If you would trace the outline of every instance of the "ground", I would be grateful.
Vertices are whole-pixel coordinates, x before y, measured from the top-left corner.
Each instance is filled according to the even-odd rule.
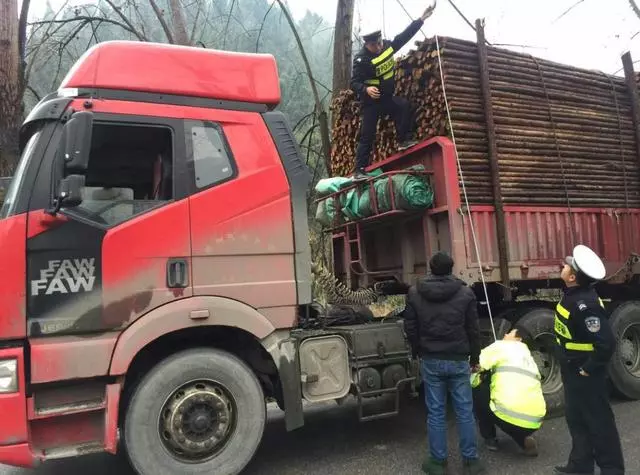
[[[333,404],[307,409],[305,427],[292,433],[285,433],[281,412],[276,408],[270,408],[270,420],[265,437],[257,455],[244,473],[248,475],[354,475],[421,474],[420,465],[426,449],[426,434],[425,413],[419,401],[406,403],[398,417],[364,423],[358,423],[355,408],[351,403],[340,406]],[[564,462],[570,446],[570,440],[564,419],[558,418],[546,422],[538,436],[541,455],[534,459],[523,458],[512,443],[505,441],[501,453],[489,453],[481,448],[481,457],[486,461],[490,474],[509,475],[551,474],[553,466]],[[77,459],[52,462],[34,471],[0,466],[0,475],[70,475],[81,474],[104,475],[117,473],[121,475],[132,474],[123,456],[96,455]],[[626,460],[628,474],[640,474],[640,451],[636,449],[640,434],[637,414],[640,409],[640,402],[618,402],[614,405]],[[451,475],[459,474],[459,461],[453,420],[450,426]]]

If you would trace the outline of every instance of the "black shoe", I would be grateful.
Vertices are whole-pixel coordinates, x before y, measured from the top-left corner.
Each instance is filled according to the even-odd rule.
[[[418,143],[416,140],[404,140],[399,143],[398,149],[399,151],[403,151],[408,149],[414,146]]]
[[[354,173],[352,177],[353,180],[357,182],[359,181],[363,181],[367,180],[368,176],[365,174],[363,170],[359,169],[357,169]]]
[[[594,470],[588,471],[580,471],[569,465],[566,466],[559,466],[555,467],[555,474],[560,475],[594,475]]]
[[[490,451],[498,451],[499,449],[498,443],[498,439],[494,437],[495,438],[489,438],[485,439],[485,447]]]

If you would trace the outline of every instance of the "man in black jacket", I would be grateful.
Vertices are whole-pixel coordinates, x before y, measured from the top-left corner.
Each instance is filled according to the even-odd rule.
[[[428,436],[430,448],[430,458],[423,466],[423,471],[430,475],[444,474],[447,458],[446,412],[447,391],[451,395],[456,415],[461,454],[463,459],[465,474],[473,475],[485,473],[478,456],[472,392],[470,378],[471,368],[479,366],[480,336],[475,293],[461,280],[452,275],[454,261],[447,253],[437,252],[429,262],[432,275],[421,279],[409,289],[404,316],[405,331],[415,354],[419,354],[421,359],[421,369],[428,412]]]
[[[395,83],[394,79],[395,69],[394,53],[401,49],[420,29],[426,19],[432,14],[434,6],[427,8],[421,17],[413,22],[392,40],[383,40],[380,30],[363,35],[364,46],[354,58],[351,83],[351,87],[360,99],[362,119],[360,133],[360,139],[356,154],[356,166],[354,178],[360,180],[365,178],[364,171],[369,163],[375,137],[378,118],[382,114],[388,114],[394,119],[400,151],[406,149],[416,144],[415,140],[410,140],[410,106],[406,99],[394,96]]]

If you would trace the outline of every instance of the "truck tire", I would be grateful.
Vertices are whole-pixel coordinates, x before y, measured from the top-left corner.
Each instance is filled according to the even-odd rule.
[[[145,475],[203,474],[212,475],[237,475],[252,459],[262,439],[266,420],[266,407],[263,391],[254,373],[243,361],[231,354],[217,349],[200,348],[183,351],[168,357],[150,370],[137,387],[126,410],[124,437],[129,460],[138,474]]]
[[[640,399],[640,302],[632,301],[623,303],[614,310],[610,317],[611,326],[617,341],[617,347],[609,366],[609,373],[612,384],[617,393],[626,398],[634,400]]]
[[[542,377],[542,386],[547,408],[547,417],[560,416],[564,411],[564,393],[560,367],[555,346],[554,323],[555,315],[552,309],[546,308],[536,308],[524,313],[514,326],[525,330],[531,335],[533,342],[530,346],[531,353],[537,364]]]

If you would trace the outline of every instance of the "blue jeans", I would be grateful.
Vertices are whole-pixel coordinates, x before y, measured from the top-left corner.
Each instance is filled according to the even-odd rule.
[[[470,381],[470,364],[466,361],[455,361],[432,359],[421,359],[421,370],[424,383],[425,396],[428,413],[428,435],[431,457],[441,461],[447,459],[447,434],[446,411],[447,391],[451,394],[457,422],[460,451],[464,459],[478,459],[475,420],[473,410],[473,399]]]

